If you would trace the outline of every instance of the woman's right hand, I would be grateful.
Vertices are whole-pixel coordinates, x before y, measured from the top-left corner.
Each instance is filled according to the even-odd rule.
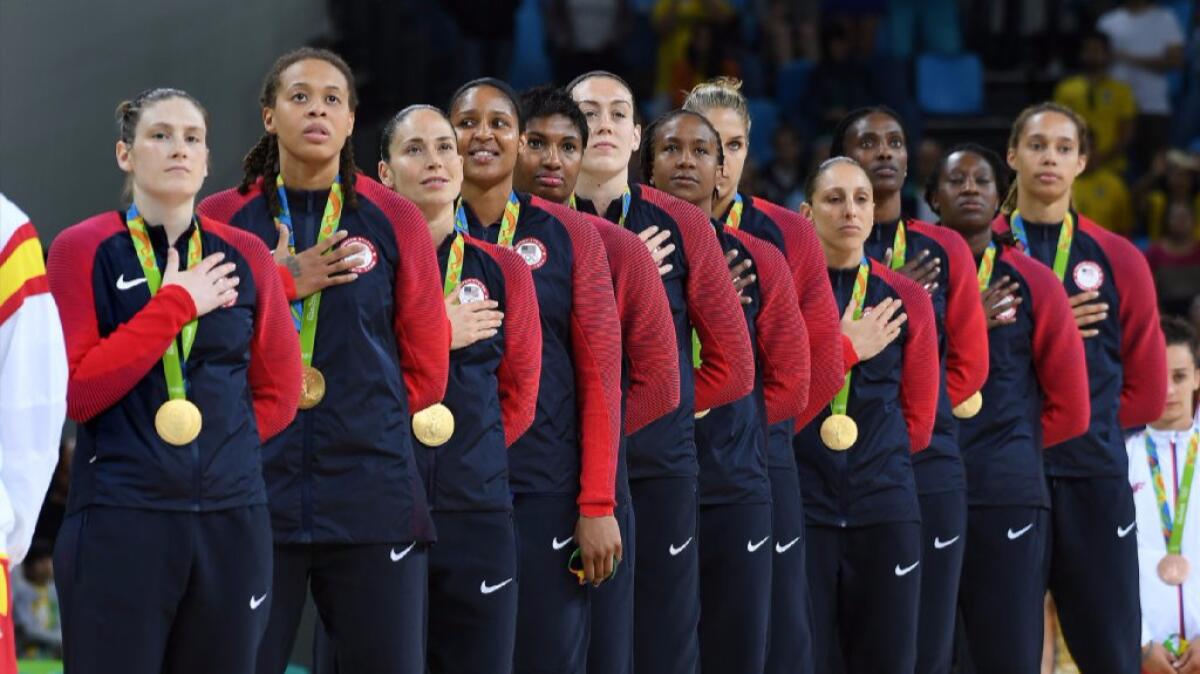
[[[186,270],[180,270],[180,259],[177,250],[172,247],[168,251],[165,271],[162,281],[162,287],[177,285],[185,289],[190,296],[196,308],[196,318],[203,316],[219,307],[233,304],[237,298],[237,287],[240,282],[239,277],[230,275],[236,270],[236,264],[231,262],[220,264],[225,257],[225,253],[215,253],[206,257],[197,265]]]
[[[497,334],[502,324],[503,313],[497,310],[499,303],[493,300],[476,301],[463,304],[458,301],[457,287],[445,301],[446,312],[451,325],[451,350],[461,349],[481,340],[489,338]]]
[[[1176,674],[1176,670],[1171,657],[1161,643],[1156,642],[1152,642],[1149,647],[1143,651],[1142,670],[1148,674]]]
[[[854,320],[855,303],[852,299],[842,314],[841,325],[842,333],[850,340],[860,361],[868,360],[878,354],[899,336],[900,328],[907,319],[906,313],[897,313],[902,307],[900,300],[895,298],[887,298],[875,306],[864,310],[860,319]]]

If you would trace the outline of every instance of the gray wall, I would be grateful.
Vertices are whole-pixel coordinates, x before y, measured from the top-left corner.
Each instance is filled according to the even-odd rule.
[[[262,77],[278,54],[327,36],[331,26],[324,0],[148,0],[142,1],[0,0],[0,190],[30,215],[46,243],[63,229],[97,212],[118,207],[123,176],[113,159],[116,136],[113,112],[118,102],[152,86],[172,86],[186,90],[201,99],[211,115],[208,137],[212,165],[202,195],[223,189],[240,179],[240,159],[262,132],[257,97]]]

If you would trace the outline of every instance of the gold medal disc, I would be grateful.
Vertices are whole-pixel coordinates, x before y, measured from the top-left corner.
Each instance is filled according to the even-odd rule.
[[[1188,578],[1190,574],[1190,564],[1186,557],[1180,554],[1167,554],[1160,561],[1157,567],[1157,572],[1161,580],[1165,583],[1172,586],[1178,586],[1183,584]]]
[[[977,391],[966,400],[957,406],[953,408],[952,413],[957,418],[964,419],[968,419],[977,415],[982,408],[983,400],[981,392]]]
[[[155,428],[160,437],[166,442],[172,445],[179,446],[187,445],[197,438],[202,427],[202,414],[195,404],[183,398],[169,400],[159,407],[155,417]]]
[[[437,403],[417,413],[412,419],[412,425],[414,436],[424,445],[430,447],[437,447],[446,443],[454,433],[455,421],[453,413],[443,404]]]
[[[304,366],[302,374],[302,386],[300,398],[298,404],[299,409],[310,409],[320,403],[324,396],[326,388],[324,376],[319,370],[311,366]]]
[[[857,423],[851,417],[841,414],[834,414],[829,417],[821,424],[820,435],[823,442],[831,449],[837,451],[844,451],[848,449],[856,442],[858,435]]]

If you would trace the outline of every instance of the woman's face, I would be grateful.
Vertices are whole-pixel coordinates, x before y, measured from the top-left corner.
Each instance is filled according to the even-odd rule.
[[[1080,153],[1079,131],[1074,122],[1064,114],[1054,111],[1044,111],[1030,117],[1021,132],[1016,147],[1010,147],[1007,152],[1007,164],[1017,173],[1018,189],[1021,194],[1030,196],[1044,203],[1053,203],[1067,196],[1075,179],[1086,167],[1086,157]]]
[[[343,147],[353,133],[355,114],[349,105],[350,95],[347,79],[337,67],[327,61],[315,58],[298,61],[280,72],[276,96],[273,106],[263,108],[263,123],[267,131],[277,136],[280,150],[308,165],[323,166],[338,160]]]
[[[719,199],[724,199],[737,190],[742,177],[748,150],[748,131],[740,113],[730,108],[713,108],[703,114],[717,131],[720,136],[724,152],[724,161],[723,170],[718,178],[717,187]]]
[[[589,142],[583,157],[582,169],[589,174],[604,176],[614,175],[627,169],[633,151],[637,149],[641,140],[641,127],[634,122],[634,103],[632,95],[619,81],[607,76],[595,76],[578,83],[569,93],[578,104],[588,122]]]
[[[451,122],[458,135],[460,153],[464,161],[465,182],[484,188],[496,185],[511,177],[516,163],[519,146],[518,115],[513,103],[503,92],[489,85],[484,84],[472,88],[459,97],[450,113]]]
[[[812,221],[824,247],[846,253],[861,253],[863,245],[873,226],[874,206],[872,186],[865,172],[858,166],[845,162],[838,162],[827,167],[816,181],[814,192],[802,206],[801,212]]]
[[[424,212],[451,204],[460,192],[463,179],[463,158],[459,155],[454,130],[442,115],[434,110],[419,109],[410,113],[396,126],[389,149],[390,157],[387,162],[380,161],[379,170],[381,181],[387,186],[416,204]]]
[[[1000,199],[995,175],[990,163],[976,153],[969,151],[959,151],[951,154],[947,159],[937,182],[937,188],[933,195],[933,205],[943,224],[965,234],[977,232],[982,228],[988,228],[997,211]]]
[[[702,120],[692,115],[679,115],[660,125],[655,138],[650,139],[653,156],[651,184],[679,198],[702,208],[711,215],[712,200],[718,172],[718,140]]]
[[[158,100],[144,108],[135,130],[132,145],[118,140],[116,147],[116,156],[119,167],[131,176],[135,196],[145,195],[166,201],[176,201],[195,198],[208,172],[208,149],[206,143],[206,125],[203,113],[189,100],[179,97]]]
[[[874,193],[880,195],[893,194],[901,190],[906,178],[908,157],[904,132],[899,122],[886,113],[875,112],[860,118],[847,129],[843,144],[847,155],[858,162],[870,177]]]

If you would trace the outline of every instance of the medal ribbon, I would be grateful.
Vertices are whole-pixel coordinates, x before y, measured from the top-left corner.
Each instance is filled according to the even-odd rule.
[[[988,246],[984,253],[979,265],[977,275],[980,292],[984,291],[988,288],[994,269],[995,258],[997,253],[997,248],[994,242],[989,242]]]
[[[1053,270],[1060,281],[1064,280],[1075,226],[1073,214],[1068,210],[1062,225],[1057,243],[1055,258],[1053,265]],[[1013,212],[1010,217],[1010,227],[1015,237],[1022,245],[1027,254],[1031,250],[1027,232],[1018,210]]]
[[[622,195],[622,212],[617,224],[622,227],[624,226],[631,206],[631,190],[627,185]],[[576,197],[573,192],[569,197],[568,206],[573,210],[578,210]]]
[[[180,334],[181,340],[173,339],[163,355],[162,361],[169,399],[186,399],[186,391],[183,375],[180,355],[181,351],[178,342],[182,341],[182,360],[186,361],[194,343],[198,323],[198,319],[193,319],[183,326]],[[138,258],[144,272],[151,297],[155,296],[161,286],[162,278],[144,220],[133,204],[126,212],[126,223]],[[186,258],[186,268],[192,268],[202,260],[202,246],[200,229],[198,220],[194,220],[194,228],[188,243]]]
[[[520,211],[520,204],[516,192],[512,191],[505,206],[500,226],[497,242],[499,246],[512,248],[512,246]]]
[[[893,270],[897,270],[906,264],[907,238],[905,225],[903,219],[900,219],[897,224],[897,229],[894,238],[892,249],[892,255],[890,267]]]
[[[862,313],[865,296],[869,280],[870,268],[868,260],[865,256],[860,264],[852,292],[851,300],[855,305],[853,316],[854,320],[860,320]],[[846,415],[848,400],[851,384],[852,371],[847,371],[843,386],[838,392],[831,403],[831,411],[833,415]]]
[[[1187,451],[1182,479],[1175,505],[1175,515],[1172,521],[1165,485],[1155,444],[1151,437],[1147,433],[1146,440],[1147,457],[1152,477],[1156,500],[1159,506],[1164,538],[1166,539],[1168,554],[1181,554],[1182,536],[1186,522],[1190,494],[1198,448],[1200,444],[1200,432],[1193,430]]]
[[[304,366],[311,366],[314,348],[319,307],[323,291],[318,291],[303,300],[292,304],[293,318],[300,335],[302,361]],[[315,245],[319,244],[331,236],[338,230],[343,207],[343,195],[339,175],[332,184],[322,217]],[[280,200],[281,213],[276,218],[276,223],[285,225],[289,232],[289,250],[295,255],[295,235],[282,176],[277,176],[276,183]],[[296,312],[299,304],[300,310]]]
[[[734,201],[726,218],[724,224],[734,230],[739,230],[744,207],[743,199],[740,193],[735,193]]]
[[[450,249],[444,281],[444,297],[448,297],[460,282],[465,253],[465,243],[464,234],[467,230],[467,222],[464,208],[460,199],[456,205],[455,214],[455,237]]]

